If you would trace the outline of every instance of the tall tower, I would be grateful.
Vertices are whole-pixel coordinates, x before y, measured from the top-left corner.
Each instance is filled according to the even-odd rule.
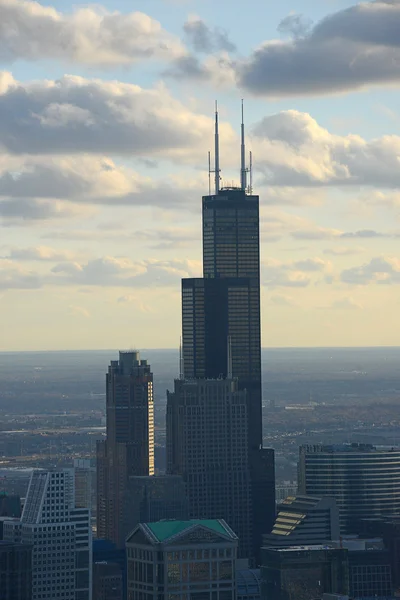
[[[151,369],[146,360],[141,360],[138,352],[119,352],[119,361],[111,361],[106,378],[106,397],[107,439],[97,444],[97,527],[98,537],[109,539],[122,548],[129,528],[129,476],[154,475],[154,425],[153,380]]]
[[[261,534],[271,531],[275,514],[274,469],[274,456],[272,450],[263,449],[262,418],[260,287],[259,196],[252,194],[251,175],[249,188],[246,183],[248,171],[245,161],[245,137],[242,111],[240,187],[220,187],[220,169],[218,115],[216,113],[215,152],[215,193],[202,198],[203,236],[203,278],[182,280],[182,323],[184,378],[226,378],[230,376],[238,380],[239,390],[247,390],[248,459],[251,474],[254,554],[259,558],[258,549],[261,543]]]

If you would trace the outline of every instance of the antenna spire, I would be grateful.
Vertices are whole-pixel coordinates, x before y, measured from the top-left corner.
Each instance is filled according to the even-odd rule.
[[[215,194],[218,195],[220,188],[220,174],[219,153],[219,133],[218,110],[217,100],[215,103]]]
[[[246,191],[247,185],[247,171],[246,167],[245,144],[245,139],[244,116],[244,111],[243,98],[241,104],[242,124],[241,122],[241,177],[240,175],[241,189]]]

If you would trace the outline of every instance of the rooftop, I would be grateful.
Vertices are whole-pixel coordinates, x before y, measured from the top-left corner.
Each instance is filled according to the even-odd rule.
[[[146,525],[157,539],[161,543],[170,538],[181,533],[187,529],[191,528],[195,525],[200,525],[217,533],[226,536],[232,537],[234,535],[223,521],[214,519],[215,520],[200,520],[178,521],[173,520],[169,521],[161,521],[153,523],[146,523]]]

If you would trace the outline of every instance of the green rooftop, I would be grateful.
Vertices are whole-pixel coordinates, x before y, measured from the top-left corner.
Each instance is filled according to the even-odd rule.
[[[171,537],[176,535],[196,525],[201,525],[219,534],[228,535],[230,534],[224,527],[219,520],[200,520],[178,521],[170,520],[172,521],[162,521],[151,523],[146,523],[147,526],[157,538],[159,542],[163,542]]]

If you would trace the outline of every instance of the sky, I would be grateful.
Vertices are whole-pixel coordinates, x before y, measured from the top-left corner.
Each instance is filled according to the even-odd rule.
[[[0,0],[0,351],[117,348],[170,348],[179,346],[181,323],[180,278],[201,275],[201,196],[208,193],[208,152],[213,146],[214,103],[219,100],[222,180],[227,186],[239,181],[240,141],[240,104],[244,98],[247,149],[253,152],[255,193],[260,195],[261,219],[262,345],[268,347],[359,346],[399,345],[400,323],[400,41],[400,0],[357,2],[346,0],[256,0],[242,5],[231,0],[109,0],[92,4],[60,0],[44,1]]]

